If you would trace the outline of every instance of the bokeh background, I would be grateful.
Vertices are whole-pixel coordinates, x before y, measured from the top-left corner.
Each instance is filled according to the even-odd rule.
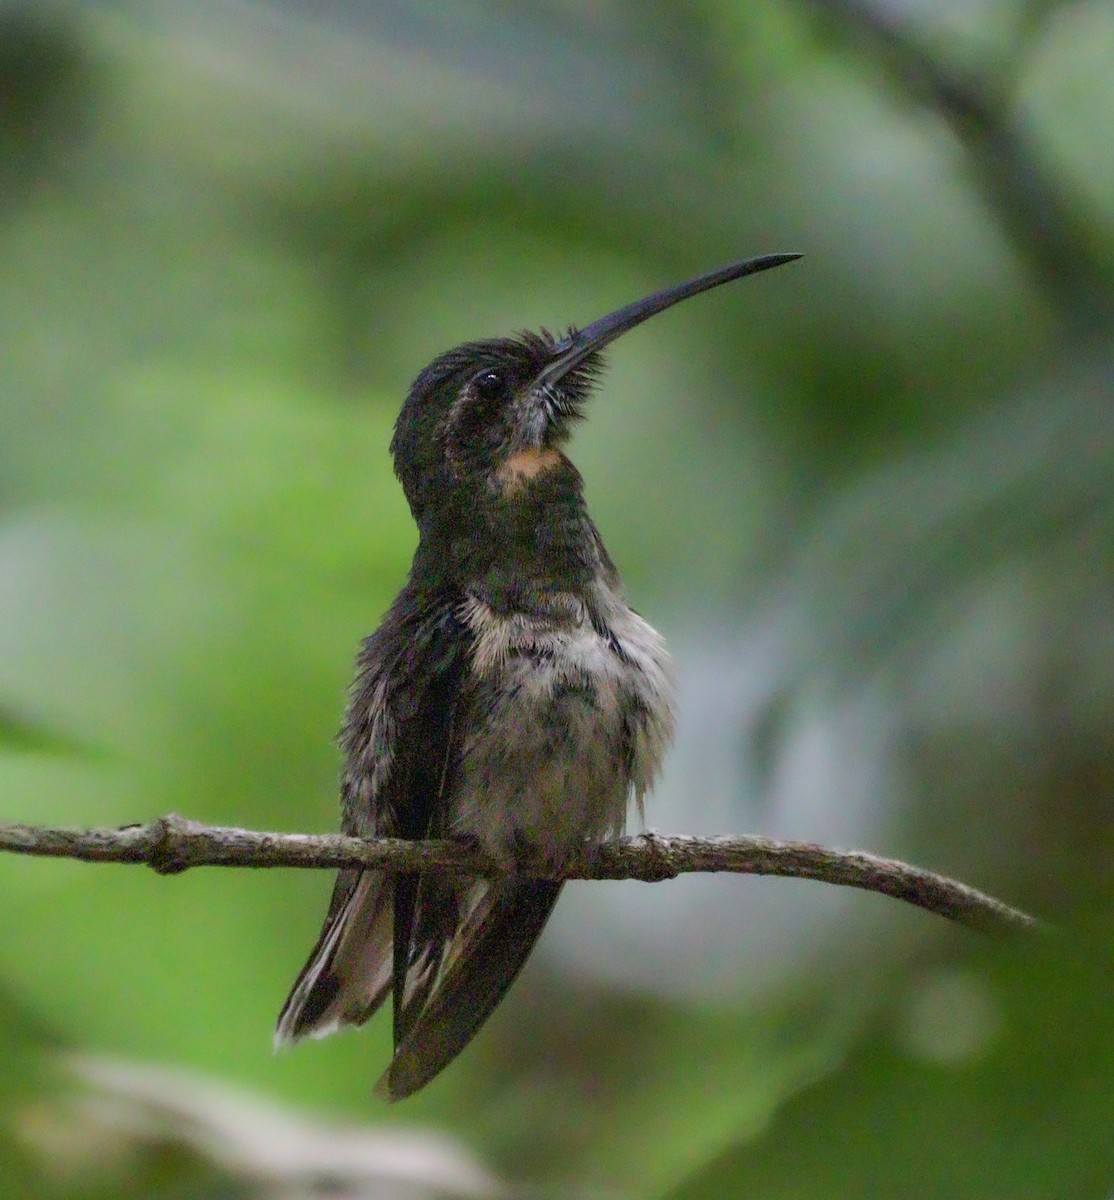
[[[1056,937],[999,945],[883,899],[802,882],[729,878],[572,886],[520,984],[465,1057],[416,1100],[387,1110],[370,1093],[388,1050],[388,1024],[272,1057],[272,1020],[317,930],[330,885],[326,873],[199,870],[165,879],[141,869],[0,857],[0,1196],[480,1195],[497,1179],[521,1196],[1103,1198],[1114,1194],[1114,821],[1114,5],[1100,0],[700,0],[413,3],[200,0],[195,3],[0,4],[0,820],[115,825],[177,810],[201,821],[314,832],[335,828],[336,731],[357,639],[372,629],[406,572],[415,536],[385,448],[408,381],[437,352],[468,338],[589,320],[642,293],[750,253],[801,250],[804,261],[686,304],[615,346],[608,379],[573,447],[594,513],[637,606],[669,637],[681,682],[680,735],[647,819],[667,832],[768,832],[909,857],[994,891],[1058,923]]]

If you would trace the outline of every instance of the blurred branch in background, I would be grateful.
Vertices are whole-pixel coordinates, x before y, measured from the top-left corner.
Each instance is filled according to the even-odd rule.
[[[19,1140],[41,1162],[58,1195],[88,1197],[187,1196],[194,1200],[317,1200],[460,1200],[506,1195],[506,1189],[454,1138],[426,1129],[403,1129],[318,1118],[268,1101],[250,1090],[230,1088],[205,1075],[113,1058],[69,1056],[61,1061],[54,1094],[21,1110],[16,1123]]]
[[[555,876],[563,879],[664,881],[685,873],[724,872],[799,878],[858,888],[899,899],[966,926],[990,932],[1032,930],[1037,924],[1032,917],[964,884],[902,862],[857,851],[840,851],[805,843],[754,837],[700,838],[651,834],[594,846]],[[504,869],[478,851],[448,841],[366,840],[338,835],[283,834],[203,825],[171,814],[149,824],[110,829],[79,830],[0,824],[0,850],[35,856],[75,858],[82,861],[147,864],[165,875],[197,866],[333,868],[352,867],[465,872],[483,875],[502,874]],[[539,877],[553,877],[553,872],[539,867]],[[528,865],[518,867],[524,875],[536,874]]]
[[[1110,232],[1099,230],[1080,199],[1043,155],[1014,95],[1026,47],[1057,4],[1031,5],[1008,53],[999,57],[1009,65],[996,72],[984,65],[980,70],[961,69],[927,47],[902,14],[904,6],[865,0],[805,0],[819,18],[851,40],[860,51],[882,65],[901,89],[933,110],[947,124],[962,147],[976,185],[1021,262],[1027,263],[1044,295],[1079,334],[1106,327],[1113,315],[1114,277],[1106,248]]]

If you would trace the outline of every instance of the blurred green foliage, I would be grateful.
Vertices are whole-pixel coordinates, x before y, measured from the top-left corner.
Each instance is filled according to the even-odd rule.
[[[201,872],[164,880],[138,869],[4,859],[0,871],[0,1195],[49,1194],[25,1130],[62,1082],[46,1063],[59,1047],[190,1067],[351,1118],[448,1128],[511,1177],[631,1195],[1105,1197],[1113,1188],[1114,1052],[1108,1008],[1114,743],[1114,416],[1110,347],[1114,244],[1113,17],[1109,4],[672,3],[514,6],[471,4],[7,5],[0,19],[0,819],[116,825],[173,810],[216,823],[319,831],[335,826],[335,731],[353,652],[404,577],[415,537],[385,449],[407,382],[434,353],[471,336],[587,320],[644,291],[746,253],[802,249],[804,263],[692,304],[616,349],[604,396],[574,445],[600,525],[637,601],[663,629],[717,654],[716,630],[756,628],[770,611],[796,615],[772,690],[805,688],[822,717],[863,679],[880,686],[897,729],[905,786],[878,796],[877,837],[1004,889],[1071,930],[1050,946],[990,948],[903,916],[883,940],[831,937],[825,954],[786,932],[781,983],[761,994],[678,999],[663,944],[660,990],[609,988],[543,957],[460,1065],[402,1111],[384,1111],[369,1094],[388,1047],[384,1025],[272,1058],[271,1022],[314,934],[330,883],[323,872]],[[135,1195],[219,1195],[206,1171],[172,1157],[121,1186]],[[795,760],[782,726],[778,700],[761,728]],[[953,1054],[944,1033],[989,1012]],[[729,929],[717,929],[715,955],[737,955]],[[934,990],[929,963],[965,985]],[[919,992],[945,1005],[942,1019],[916,1007]]]

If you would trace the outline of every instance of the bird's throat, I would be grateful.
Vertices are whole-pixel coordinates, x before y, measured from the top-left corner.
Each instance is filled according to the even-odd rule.
[[[497,471],[497,477],[505,494],[513,495],[541,476],[559,468],[564,461],[564,457],[557,449],[529,447],[512,453]]]
[[[500,612],[533,607],[522,598],[557,592],[578,595],[589,589],[601,569],[600,544],[578,488],[579,477],[550,469],[520,483],[515,494],[495,493],[483,498],[476,497],[466,510],[442,510],[438,521],[424,529],[414,568],[423,579],[437,578],[483,595]]]

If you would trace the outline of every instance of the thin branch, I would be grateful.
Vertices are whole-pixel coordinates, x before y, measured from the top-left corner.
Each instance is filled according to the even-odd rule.
[[[810,844],[752,836],[702,838],[648,834],[590,847],[555,873],[540,865],[518,864],[522,875],[573,879],[661,881],[687,873],[725,872],[802,878],[872,891],[910,903],[971,928],[996,933],[1035,929],[1038,923],[1033,917],[965,884],[903,862],[858,851],[841,851]],[[86,830],[0,824],[0,850],[27,855],[76,859],[86,862],[145,863],[161,874],[173,874],[197,866],[331,868],[370,867],[393,870],[441,870],[495,876],[503,869],[480,851],[451,841],[366,840],[338,835],[284,834],[205,825],[172,814],[145,825]]]

